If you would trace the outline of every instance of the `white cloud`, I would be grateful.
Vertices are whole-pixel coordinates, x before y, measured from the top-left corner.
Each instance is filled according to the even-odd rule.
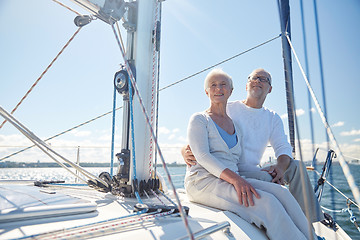
[[[352,140],[355,142],[360,142],[360,138],[358,138],[356,139]]]
[[[73,136],[78,137],[87,137],[91,135],[91,131],[81,131],[74,129],[76,130],[74,130],[71,132]]]
[[[316,109],[314,107],[309,110],[313,113],[316,113]]]
[[[174,139],[176,135],[175,134],[171,134],[168,138],[170,140]]]
[[[352,130],[350,131],[345,132],[347,131],[345,131],[340,133],[341,136],[349,136],[360,135],[360,130]]]
[[[170,144],[166,143],[168,144],[161,144],[160,147],[164,157],[165,161],[165,162],[170,163],[175,162],[183,164],[184,162],[184,161],[181,155],[181,149],[183,146],[183,144],[175,143],[177,144]]]
[[[287,119],[288,115],[287,113],[285,114],[284,114],[280,116],[282,120],[283,119]]]
[[[360,146],[359,144],[355,144],[343,143],[344,144],[340,144],[340,148],[346,161],[348,161],[354,159],[354,158],[349,156],[359,156],[360,152]],[[301,142],[303,161],[312,161],[313,156],[311,140],[309,139],[302,139]],[[319,150],[316,158],[318,162],[324,162],[326,158],[327,154],[327,142],[323,142],[319,144],[315,144],[315,149],[319,147]],[[298,144],[296,143],[297,160],[298,158],[299,160],[299,153]],[[334,150],[336,149],[330,143],[330,148]],[[336,158],[334,158],[334,161],[339,161],[339,156]]]
[[[340,121],[336,123],[331,126],[332,127],[337,127],[344,126],[345,123],[342,121]]]
[[[305,113],[306,112],[302,109],[298,109],[294,112],[296,112],[296,116],[298,117],[304,115]],[[282,120],[283,119],[287,119],[288,118],[288,114],[286,113],[280,116]]]
[[[160,134],[169,134],[170,132],[170,130],[168,128],[164,127],[159,127],[158,132]]]
[[[305,111],[302,109],[297,109],[296,111],[296,115],[299,116],[301,116],[305,114]]]
[[[178,140],[182,143],[187,143],[188,142],[186,138],[182,136],[178,137],[177,140]]]
[[[176,128],[171,131],[174,133],[180,132],[180,129],[178,128]]]

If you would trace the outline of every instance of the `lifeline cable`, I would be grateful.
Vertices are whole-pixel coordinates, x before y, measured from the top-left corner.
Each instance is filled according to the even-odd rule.
[[[81,29],[81,27],[79,27],[73,35],[64,46],[56,56],[42,73],[40,76],[31,87],[27,92],[16,106],[11,112],[12,115],[22,103],[29,94],[42,78],[45,74],[50,68],[53,64],[63,52],[70,43],[75,37]],[[0,126],[0,130],[6,122],[6,120],[4,120]]]
[[[328,123],[326,118],[325,117],[320,105],[310,84],[306,76],[291,42],[288,36],[286,36],[290,45],[292,51],[294,55],[299,67],[301,71],[306,84],[310,92],[318,112],[326,129],[328,135],[330,139],[330,140],[334,146],[336,151],[334,151],[338,154],[339,158],[339,162],[342,168],[344,174],[351,190],[352,192],[359,209],[360,210],[359,204],[360,202],[360,193],[358,188],[355,183],[354,179],[346,162],[343,156],[342,152]]]
[[[355,225],[356,229],[360,232],[360,228],[356,221],[356,217],[354,216],[353,212],[350,207],[351,204],[353,204],[357,207],[359,208],[359,207],[352,199],[348,197],[332,184],[328,181],[325,178],[325,181],[331,188],[335,190],[346,199],[348,207],[340,210],[336,210],[327,208],[323,206],[321,206],[321,208],[329,212],[337,213],[341,213],[348,212],[348,213],[350,216],[350,222],[351,222]],[[318,171],[314,170],[314,174],[317,174],[318,176],[322,176],[321,175]]]
[[[349,201],[353,204],[359,208],[360,208],[359,205],[350,198],[343,193],[336,187],[327,180],[325,178],[325,182],[336,191],[341,195],[348,201]],[[318,176],[322,176],[321,175],[318,171],[314,170],[314,171]]]

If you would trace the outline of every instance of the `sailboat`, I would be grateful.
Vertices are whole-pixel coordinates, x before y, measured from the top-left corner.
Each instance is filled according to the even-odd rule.
[[[157,154],[171,184],[171,177],[168,171],[157,140],[156,127],[157,104],[159,88],[158,78],[161,18],[161,1],[149,0],[142,0],[127,2],[120,0],[91,1],[87,0],[72,0],[77,4],[86,9],[91,15],[78,15],[74,21],[80,30],[96,18],[111,26],[124,62],[120,70],[115,73],[114,80],[115,90],[123,99],[122,147],[116,155],[118,166],[115,172],[105,172],[95,176],[57,152],[10,113],[1,107],[0,112],[2,116],[48,156],[81,180],[81,184],[64,183],[55,181],[34,182],[22,181],[2,181],[0,188],[1,203],[0,228],[0,239],[110,239],[127,238],[142,239],[268,239],[264,231],[250,224],[232,212],[215,209],[188,201],[185,191],[172,186],[168,191],[164,182],[154,169],[154,159]],[[316,233],[328,239],[351,239],[337,224],[336,230],[317,222],[314,226]],[[117,22],[123,21],[127,37],[126,46],[122,43],[121,34]],[[282,10],[287,11],[288,1],[281,1]],[[282,25],[285,33],[287,19]],[[286,73],[291,71],[286,62]],[[74,169],[82,174],[77,174]]]

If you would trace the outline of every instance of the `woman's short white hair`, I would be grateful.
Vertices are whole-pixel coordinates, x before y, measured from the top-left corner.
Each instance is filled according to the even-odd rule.
[[[207,75],[204,82],[204,88],[207,89],[209,84],[210,79],[215,76],[218,75],[222,76],[226,78],[232,90],[233,88],[233,84],[232,77],[225,72],[221,69],[220,68],[216,68],[212,70],[211,70]]]

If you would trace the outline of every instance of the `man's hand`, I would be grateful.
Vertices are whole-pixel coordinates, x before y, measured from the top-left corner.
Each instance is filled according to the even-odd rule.
[[[262,171],[266,171],[267,172],[271,175],[273,179],[272,182],[279,184],[284,185],[284,179],[283,181],[284,175],[284,171],[279,166],[275,165],[271,165],[271,166],[261,169]]]
[[[268,172],[273,178],[272,182],[277,183],[283,185],[284,183],[284,174],[290,163],[291,159],[288,155],[282,155],[277,158],[277,164],[263,169],[261,170]]]
[[[190,167],[197,164],[196,161],[196,160],[193,154],[189,145],[184,146],[181,150],[181,153],[186,164]]]

